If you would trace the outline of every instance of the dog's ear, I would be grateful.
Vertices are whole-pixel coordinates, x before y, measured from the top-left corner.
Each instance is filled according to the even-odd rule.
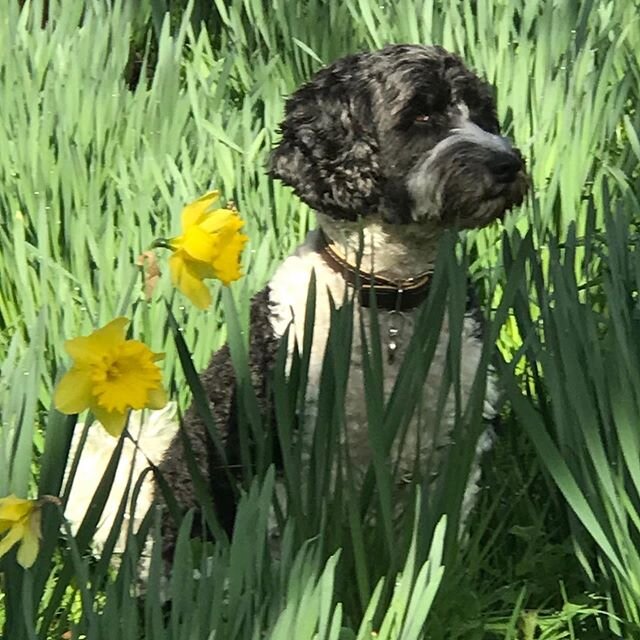
[[[364,81],[359,82],[353,68],[355,57],[351,57],[323,70],[291,96],[286,104],[285,118],[281,125],[282,139],[271,153],[268,170],[270,175],[291,186],[296,194],[312,208],[335,217],[352,220],[376,209],[380,198],[380,177],[377,140],[373,126],[369,90]]]

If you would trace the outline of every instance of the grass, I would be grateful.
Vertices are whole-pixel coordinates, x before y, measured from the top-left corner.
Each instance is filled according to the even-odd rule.
[[[375,339],[367,363],[374,462],[363,492],[352,491],[348,466],[336,444],[343,421],[340,382],[347,374],[342,354],[354,331],[345,308],[337,312],[329,342],[314,456],[307,466],[298,457],[291,431],[307,363],[304,344],[291,381],[276,372],[277,427],[285,445],[284,484],[289,506],[280,523],[282,543],[278,558],[269,549],[266,520],[276,481],[268,452],[253,454],[257,475],[247,474],[235,537],[214,546],[190,544],[184,521],[175,573],[166,585],[161,579],[159,549],[153,549],[148,592],[172,595],[170,611],[156,598],[137,599],[131,590],[143,535],[133,536],[118,569],[109,566],[109,553],[96,560],[87,552],[100,509],[90,513],[78,535],[58,534],[62,517],[53,505],[46,506],[42,554],[33,570],[22,573],[9,557],[1,563],[0,616],[5,639],[58,638],[72,627],[76,637],[169,638],[323,638],[340,640],[378,638],[594,639],[640,637],[639,456],[638,247],[640,33],[637,1],[416,2],[235,0],[189,3],[51,0],[43,23],[43,2],[9,3],[0,21],[0,340],[0,494],[59,493],[73,422],[49,410],[53,385],[66,361],[62,342],[124,313],[133,319],[133,333],[166,355],[165,378],[186,402],[184,344],[197,370],[228,336],[240,371],[243,365],[243,329],[248,300],[313,223],[312,214],[286,190],[268,181],[262,169],[281,117],[284,96],[320,66],[347,52],[399,42],[439,43],[457,52],[496,86],[500,120],[526,155],[534,185],[530,201],[503,224],[449,241],[402,380],[384,407],[375,403],[380,372]],[[484,361],[496,361],[507,401],[497,448],[486,457],[481,497],[461,545],[457,523],[472,450],[480,430],[478,390],[459,422],[467,427],[435,488],[415,487],[403,498],[402,535],[395,537],[390,490],[393,478],[385,462],[392,433],[400,433],[409,413],[410,389],[424,377],[438,327],[446,309],[455,325],[469,270],[490,315]],[[196,314],[162,279],[151,304],[143,298],[136,259],[157,237],[174,235],[182,205],[215,185],[239,206],[252,242],[245,256],[246,277],[225,293],[215,284],[212,310]],[[264,428],[246,384],[242,404],[247,431]],[[455,389],[459,351],[451,344],[451,384]],[[341,479],[330,493],[329,459]],[[158,531],[159,521],[150,514],[142,531]],[[110,481],[109,470],[96,497],[98,508]]]

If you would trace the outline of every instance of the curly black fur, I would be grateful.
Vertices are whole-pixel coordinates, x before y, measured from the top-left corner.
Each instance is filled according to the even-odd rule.
[[[419,229],[425,220],[437,226],[483,226],[521,200],[526,186],[521,156],[500,134],[491,88],[465,67],[461,59],[439,47],[395,45],[376,52],[351,55],[320,71],[287,101],[285,118],[281,126],[282,140],[272,152],[269,165],[270,175],[283,181],[308,205],[333,219],[350,221],[377,214],[389,226],[399,225],[409,232],[397,234],[400,243],[415,243],[410,258],[416,262],[424,250]],[[235,421],[235,377],[227,346],[217,352],[201,377],[215,420],[228,446],[231,463],[239,461],[234,447]],[[201,474],[208,482],[225,528],[231,529],[235,508],[224,470],[201,418],[193,407],[185,416],[185,426]],[[270,412],[268,377],[278,345],[270,320],[268,288],[254,296],[251,313],[250,367],[262,412]],[[160,467],[182,509],[198,506],[180,437],[175,438]],[[167,558],[172,556],[176,530],[171,519],[165,518],[164,533]]]
[[[354,220],[359,216],[381,212],[386,222],[405,223],[410,221],[409,207],[410,197],[404,184],[405,177],[418,158],[448,134],[451,105],[462,102],[468,106],[471,120],[487,131],[497,134],[499,130],[491,88],[465,67],[461,59],[440,47],[427,47],[416,45],[394,45],[379,51],[348,56],[320,71],[287,100],[284,121],[281,126],[282,139],[270,157],[269,174],[292,187],[297,195],[312,208],[337,218]],[[427,124],[416,120],[421,114],[430,116]]]
[[[202,385],[208,396],[212,415],[226,448],[228,461],[233,471],[240,462],[236,437],[236,379],[228,346],[224,345],[213,357],[207,368],[200,375]],[[221,459],[209,436],[205,422],[193,405],[184,416],[184,426],[200,473],[209,485],[220,524],[229,534],[232,530],[235,513],[234,495]],[[270,414],[269,392],[266,374],[274,361],[278,345],[269,321],[268,287],[254,295],[251,304],[250,319],[251,333],[249,349],[249,366],[260,409],[266,417]],[[178,504],[185,511],[199,506],[186,460],[186,454],[179,433],[167,451],[160,466],[160,471],[171,489]],[[169,561],[173,555],[177,531],[173,519],[165,516],[162,529],[165,556]],[[208,533],[201,530],[201,517],[195,517],[193,536],[208,537]],[[162,498],[158,494],[157,499],[162,504]]]

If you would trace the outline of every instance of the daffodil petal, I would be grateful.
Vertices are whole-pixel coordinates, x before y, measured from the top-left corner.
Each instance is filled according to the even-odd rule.
[[[126,337],[125,329],[129,323],[129,319],[125,317],[118,317],[108,323],[95,331],[88,337],[97,350],[112,350],[114,346],[125,341]]]
[[[172,255],[169,259],[169,264],[172,280],[175,286],[196,306],[201,309],[206,309],[211,303],[211,295],[208,289],[202,280],[194,270],[188,260],[185,260],[181,252]]]
[[[148,392],[147,401],[146,406],[152,409],[162,409],[166,405],[168,401],[168,397],[164,388],[160,387]]]
[[[192,226],[185,234],[180,248],[190,256],[194,260],[208,263],[212,262],[219,253],[220,250],[218,237],[208,233],[199,226]]]
[[[194,276],[201,280],[208,279],[216,277],[216,272],[212,265],[203,262],[188,260],[186,262],[186,266],[193,276]]]
[[[9,526],[27,516],[33,509],[33,503],[31,500],[19,498],[12,494],[0,499],[0,527],[5,520],[9,523]]]
[[[25,569],[29,568],[34,564],[39,550],[41,533],[40,532],[40,526],[41,514],[40,509],[37,509],[30,518],[28,526],[25,529],[20,546],[17,553],[17,562]]]
[[[193,202],[185,206],[181,214],[181,224],[183,231],[185,231],[197,223],[199,219],[206,211],[219,197],[219,192],[215,190],[202,196]]]
[[[130,320],[124,317],[118,317],[110,322],[102,328],[98,329],[88,336],[82,336],[65,342],[65,349],[74,360],[78,364],[93,362],[103,354],[112,349],[114,345],[125,341],[125,329]]]
[[[82,412],[89,407],[92,397],[92,382],[88,371],[80,368],[72,367],[61,379],[56,388],[54,396],[54,405],[61,412],[65,414],[74,414]]]
[[[13,526],[8,532],[0,541],[0,558],[7,554],[13,546],[23,537],[25,529],[25,525],[21,523]]]
[[[98,358],[99,359],[102,354],[96,352],[95,347],[89,336],[82,336],[75,338],[64,341],[64,347],[66,351],[76,364],[83,366],[90,364]]]
[[[225,247],[230,242],[236,238],[247,238],[247,236],[241,233],[240,230],[244,225],[243,221],[236,216],[235,216],[229,220],[227,224],[216,233],[221,247]]]
[[[209,233],[217,233],[224,229],[229,228],[236,231],[244,226],[244,222],[235,211],[228,209],[217,209],[205,215],[203,219],[199,222],[198,227]]]
[[[128,410],[122,413],[114,411],[108,411],[99,406],[92,406],[91,409],[97,419],[111,436],[115,437],[119,437],[122,433],[124,429],[129,411]]]
[[[168,261],[171,280],[173,285],[177,287],[185,267],[184,262],[184,258],[181,252],[179,251],[171,255]]]
[[[17,556],[17,561],[23,568],[28,569],[34,564],[39,550],[39,539],[31,534],[25,534],[18,549]]]

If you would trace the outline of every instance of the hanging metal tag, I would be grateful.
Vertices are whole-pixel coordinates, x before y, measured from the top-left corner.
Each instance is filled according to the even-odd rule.
[[[389,313],[389,318],[387,342],[387,352],[388,362],[390,363],[394,362],[396,354],[400,345],[401,334],[404,318],[403,314],[399,310],[402,293],[403,289],[398,289],[398,292],[396,304],[396,309]]]

